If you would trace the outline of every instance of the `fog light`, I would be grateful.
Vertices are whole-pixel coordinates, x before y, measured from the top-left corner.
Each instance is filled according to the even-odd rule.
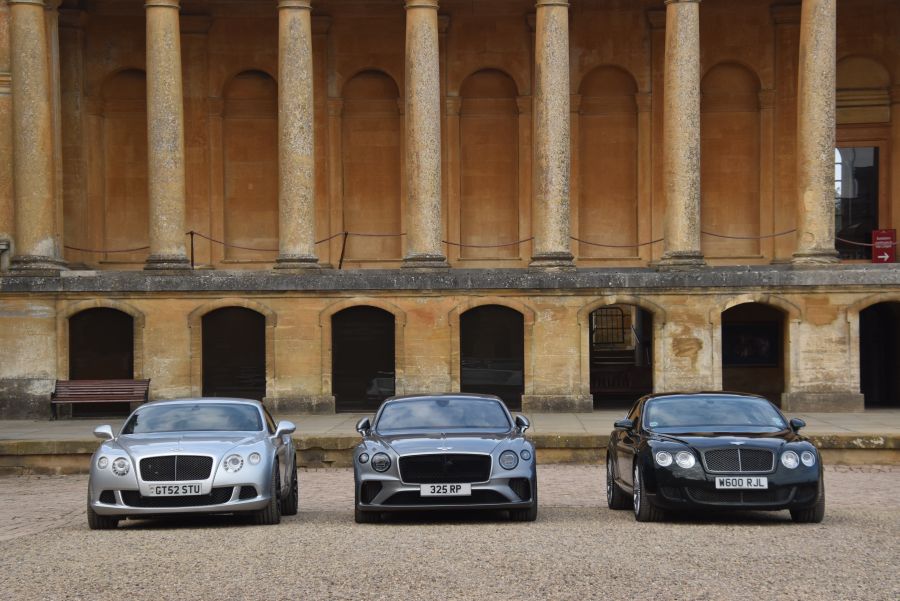
[[[249,455],[248,460],[251,465],[257,465],[260,463],[261,459],[261,455],[258,453],[254,452]]]
[[[671,465],[673,461],[673,458],[670,452],[664,451],[660,451],[655,454],[655,460],[657,464],[663,467],[667,467]]]
[[[225,458],[223,462],[223,468],[228,472],[236,473],[242,469],[244,462],[243,458],[239,455],[233,454]]]
[[[786,468],[791,469],[796,469],[799,465],[799,458],[796,452],[790,450],[785,452],[781,456],[781,462]]]
[[[97,466],[100,469],[105,469],[107,468],[109,464],[109,459],[105,456],[103,456],[98,459]]]
[[[691,452],[687,451],[679,451],[675,456],[675,461],[681,468],[688,469],[693,467],[696,463],[695,457]]]
[[[124,476],[128,474],[130,470],[130,464],[128,460],[122,457],[115,459],[112,463],[112,470],[116,475],[120,476]]]
[[[369,456],[368,453],[362,452],[358,457],[358,461],[363,464],[367,462],[369,460]]]
[[[518,455],[514,451],[509,450],[502,452],[499,458],[499,462],[501,466],[505,469],[510,470],[514,469],[518,464]]]
[[[801,461],[804,465],[808,467],[812,467],[815,463],[816,459],[814,453],[810,451],[804,451],[801,455]]]
[[[529,461],[532,457],[532,455],[530,451],[526,449],[525,449],[520,452],[520,454],[521,458],[525,461]]]
[[[391,464],[390,458],[387,454],[379,452],[375,454],[372,458],[371,463],[372,467],[378,472],[384,472],[388,470]]]

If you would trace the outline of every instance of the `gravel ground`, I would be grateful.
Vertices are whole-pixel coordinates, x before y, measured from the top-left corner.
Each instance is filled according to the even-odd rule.
[[[312,470],[301,472],[301,513],[273,527],[252,527],[228,518],[128,522],[115,531],[89,532],[83,510],[86,480],[84,476],[32,476],[0,478],[0,599],[209,599],[392,599],[604,599],[737,599],[900,600],[900,467],[827,467],[828,510],[821,525],[794,525],[786,512],[686,516],[661,524],[637,524],[630,513],[607,511],[601,486],[602,470],[595,466],[545,466],[540,468],[541,508],[537,523],[508,523],[500,513],[471,516],[419,514],[376,525],[355,525],[352,516],[352,472],[348,470]]]

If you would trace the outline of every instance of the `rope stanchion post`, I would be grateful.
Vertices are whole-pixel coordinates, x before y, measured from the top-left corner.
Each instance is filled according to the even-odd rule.
[[[190,264],[192,271],[195,267],[195,247],[194,243],[195,233],[192,229],[189,233],[190,237]]]
[[[341,270],[343,264],[345,253],[346,246],[349,233],[345,231],[343,233],[343,237],[340,256],[339,259],[339,264],[338,269]]]

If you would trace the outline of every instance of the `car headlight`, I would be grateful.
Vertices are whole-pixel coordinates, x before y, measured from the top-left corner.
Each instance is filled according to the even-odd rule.
[[[803,464],[808,467],[812,467],[816,461],[815,454],[810,451],[803,451],[800,457]]]
[[[109,466],[109,460],[106,456],[102,456],[98,459],[97,463],[97,467],[100,469],[105,469]]]
[[[529,461],[532,457],[532,453],[528,450],[527,449],[523,449],[520,453],[521,458],[525,461]]]
[[[506,450],[501,453],[499,457],[499,463],[501,467],[508,470],[512,470],[517,466],[519,461],[518,456],[515,452],[510,450]]]
[[[667,467],[671,465],[673,461],[673,458],[670,452],[664,451],[660,451],[655,454],[655,460],[657,464],[663,467]]]
[[[694,467],[696,461],[694,455],[689,451],[678,451],[675,456],[675,461],[680,468],[688,469]]]
[[[371,464],[373,469],[378,472],[384,472],[388,470],[391,464],[390,457],[386,453],[380,452],[374,455],[371,460]]]
[[[794,469],[798,467],[800,460],[796,452],[789,450],[784,452],[781,456],[781,462],[786,468],[790,469]]]
[[[233,454],[226,457],[223,462],[223,467],[225,471],[235,473],[241,470],[244,464],[244,460],[239,454]]]
[[[257,465],[261,462],[261,456],[258,452],[254,452],[249,455],[248,460],[251,465]]]
[[[112,470],[116,475],[120,476],[124,476],[128,474],[130,470],[130,463],[127,458],[119,457],[112,462]]]
[[[369,460],[369,456],[368,453],[362,452],[358,457],[358,461],[363,464],[367,462]]]

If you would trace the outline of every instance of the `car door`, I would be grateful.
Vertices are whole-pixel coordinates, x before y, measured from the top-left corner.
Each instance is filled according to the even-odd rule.
[[[288,483],[289,471],[292,466],[288,452],[292,445],[284,443],[284,437],[272,439],[274,445],[279,467],[279,475],[282,488]],[[266,427],[270,436],[274,435],[277,427],[275,421],[265,407],[263,410],[265,415]]]
[[[632,431],[618,431],[615,446],[618,476],[621,482],[629,488],[633,486],[633,463],[636,450],[640,442],[639,428],[643,402],[637,402],[627,416],[634,424]]]

